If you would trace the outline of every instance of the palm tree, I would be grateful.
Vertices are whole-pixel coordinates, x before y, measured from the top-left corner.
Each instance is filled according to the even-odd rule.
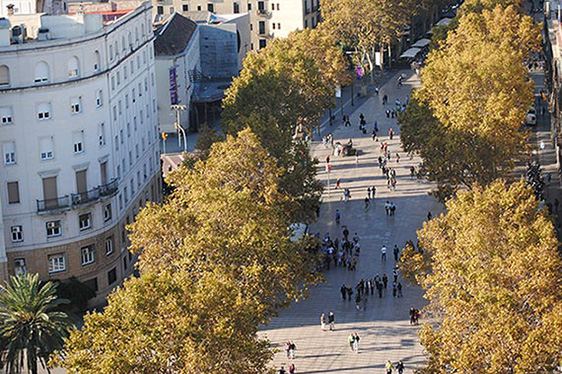
[[[50,355],[55,351],[62,348],[71,324],[66,313],[54,310],[58,305],[69,302],[56,297],[56,286],[53,282],[41,283],[37,274],[21,274],[17,276],[12,276],[6,286],[0,286],[0,364],[5,365],[7,373],[18,373],[25,367],[33,374],[37,373],[38,366],[37,361],[45,368]]]

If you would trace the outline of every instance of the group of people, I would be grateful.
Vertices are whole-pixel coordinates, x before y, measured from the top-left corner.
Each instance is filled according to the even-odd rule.
[[[328,323],[329,328],[330,332],[335,330],[335,315],[333,311],[330,311],[327,320],[325,313],[322,313],[320,318],[321,324],[321,329],[322,331],[326,331],[326,323]]]
[[[376,289],[378,297],[382,299],[388,287],[389,279],[385,272],[382,277],[377,273],[374,278],[364,278],[359,281],[358,282],[355,287],[355,292],[352,287],[345,284],[341,285],[340,290],[342,301],[351,301],[354,294],[355,296],[355,302],[357,311],[366,310],[367,301],[369,296],[374,296]],[[403,287],[401,282],[398,281],[398,272],[396,266],[393,272],[393,278],[392,289],[393,297],[398,298],[402,297],[402,291]]]
[[[349,240],[349,231],[345,225],[343,228],[343,239],[336,238],[332,240],[329,233],[326,233],[322,242],[323,244],[322,252],[324,255],[324,260],[325,268],[329,270],[333,261],[334,267],[345,267],[350,271],[355,271],[359,258],[361,247],[357,233],[356,232],[352,240]],[[338,217],[336,214],[336,221],[339,222]],[[336,212],[338,215],[339,211]]]
[[[398,374],[403,374],[405,367],[402,361],[401,360],[396,363],[396,367],[395,368],[394,366],[390,360],[388,360],[385,365],[385,368],[386,374],[392,374],[393,370],[396,368]]]
[[[387,200],[385,203],[385,211],[387,216],[394,216],[396,209],[396,208],[395,204],[391,201]]]
[[[418,325],[419,319],[421,315],[421,314],[420,310],[413,307],[411,307],[409,312],[410,318],[410,325]]]

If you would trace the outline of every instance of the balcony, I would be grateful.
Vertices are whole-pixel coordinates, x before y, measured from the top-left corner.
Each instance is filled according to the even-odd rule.
[[[116,194],[118,190],[118,181],[117,179],[113,179],[108,183],[104,185],[99,186],[100,191],[100,195],[103,197],[107,197],[112,196]]]
[[[94,188],[85,192],[78,193],[74,193],[69,196],[67,195],[53,199],[41,200],[37,200],[37,211],[39,214],[44,213],[53,213],[72,209],[86,205],[97,203],[102,198],[114,196],[118,190],[118,179],[113,179],[108,183]]]
[[[66,195],[61,197],[51,199],[41,200],[37,200],[37,209],[38,213],[53,212],[57,212],[65,210],[69,210],[71,207],[71,203],[70,196]]]
[[[256,12],[257,15],[261,17],[269,18],[270,16],[270,12],[268,10],[264,9],[257,9]]]

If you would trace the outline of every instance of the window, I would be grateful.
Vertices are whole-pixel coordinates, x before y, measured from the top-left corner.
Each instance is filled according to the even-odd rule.
[[[250,23],[249,28],[250,26],[250,31],[253,31],[253,24]]]
[[[10,85],[10,81],[9,68],[5,65],[1,65],[0,68],[0,86],[8,86]]]
[[[170,7],[169,11],[171,15],[172,14],[173,14],[175,10],[174,11],[174,7]]]
[[[157,14],[162,15],[164,14],[164,10],[163,6],[157,6]]]
[[[113,45],[110,45],[109,48],[110,60],[111,62],[114,58],[114,52]]]
[[[96,93],[96,107],[100,108],[103,104],[103,94],[102,90],[98,90]]]
[[[265,11],[265,2],[263,1],[258,1],[258,10],[261,11]]]
[[[77,57],[73,56],[68,62],[68,77],[71,78],[75,78],[79,77],[79,62]]]
[[[84,281],[84,284],[93,291],[97,293],[98,291],[98,285],[97,278],[95,278],[88,280]]]
[[[121,85],[120,84],[120,74],[119,70],[116,74],[117,86]]]
[[[19,186],[19,182],[15,181],[16,182],[7,182],[8,198],[8,202],[9,204],[13,204],[20,203]]]
[[[146,77],[144,80],[144,87],[146,93],[148,90],[148,80]]]
[[[81,230],[85,230],[91,228],[91,213],[84,213],[86,214],[79,215],[79,229]]]
[[[252,10],[252,5],[253,4],[249,3],[247,5],[247,10],[250,11]]]
[[[101,60],[99,51],[96,50],[94,53],[94,72],[98,72],[100,69],[100,62]]]
[[[26,260],[23,258],[16,258],[18,259],[14,259],[14,263],[15,273],[17,275],[22,275],[27,273],[26,264]]]
[[[53,150],[53,141],[52,137],[45,137],[39,139],[39,144],[40,156],[41,160],[46,160],[53,159],[54,155]]]
[[[72,98],[71,99],[71,113],[73,114],[80,113],[81,111],[81,97],[74,97]]]
[[[48,64],[42,61],[38,63],[37,63],[35,67],[34,76],[34,83],[44,83],[49,81],[50,74],[49,73],[49,69]]]
[[[13,123],[12,108],[10,107],[0,107],[0,123],[3,125],[8,125]]]
[[[115,146],[117,152],[119,150],[119,146],[118,137],[116,134],[115,139]]]
[[[272,5],[272,11],[276,10],[275,9],[275,4],[274,3],[270,4]]]
[[[119,195],[118,197],[119,205],[119,209],[122,210],[123,208],[123,204],[122,195]]]
[[[123,72],[124,80],[127,80],[127,76],[128,76],[127,72],[127,68],[126,63],[123,68]]]
[[[110,285],[114,283],[117,279],[116,268],[114,268],[107,273],[108,280],[108,284]]]
[[[210,3],[208,3],[207,6],[207,10],[210,12],[214,12],[214,4]]]
[[[142,96],[142,88],[141,83],[138,83],[139,98],[140,97]],[[143,57],[147,56],[145,55],[147,54],[143,53]]]
[[[278,2],[276,5],[276,10],[280,11],[278,10],[280,10],[280,6]]]
[[[304,24],[304,28],[308,28],[308,20],[305,20]]]
[[[132,90],[132,102],[135,103],[136,101],[136,92],[134,87]]]
[[[12,226],[11,229],[11,241],[15,243],[19,242],[23,242],[23,233],[22,226]]]
[[[130,138],[131,134],[130,123],[127,123],[126,127],[127,129],[127,137]],[[136,117],[134,119],[136,124]]]
[[[51,110],[51,104],[49,103],[39,103],[36,110],[37,112],[37,118],[40,120],[47,120],[51,118],[50,112]]]
[[[115,90],[115,76],[111,76],[111,89],[114,90]]]
[[[188,4],[183,4],[182,7],[182,11],[184,12],[188,12]]]
[[[128,257],[123,257],[123,264],[124,270],[127,270],[128,265],[127,258]]]
[[[265,21],[259,21],[259,34],[261,35],[265,34]]]
[[[281,30],[279,29],[281,29],[281,24],[279,23],[277,23],[277,29]]]
[[[197,7],[197,11],[201,11],[202,10],[201,5],[198,5]]]
[[[108,255],[112,254],[114,251],[113,240],[113,236],[111,236],[105,239],[105,254]]]
[[[274,23],[272,23],[272,29],[275,30],[276,28],[276,24]]]
[[[15,142],[5,142],[4,144],[3,142],[4,163],[5,165],[9,165],[16,164],[16,157]]]
[[[90,244],[92,245],[86,246],[81,248],[81,256],[82,264],[83,266],[88,265],[94,263],[95,259],[95,251],[94,244]]]
[[[111,220],[112,216],[112,209],[111,204],[108,204],[103,206],[103,212],[104,222]]]
[[[105,146],[106,142],[106,138],[105,127],[104,123],[100,123],[98,127],[98,142],[100,147],[101,147]]]
[[[58,221],[50,221],[46,222],[46,233],[48,238],[60,236],[62,233],[61,224],[61,220],[56,220]]]
[[[262,49],[266,47],[266,40],[264,39],[260,39],[259,42],[259,48]]]
[[[73,141],[73,146],[74,154],[80,154],[84,152],[84,134],[83,130],[81,131],[72,133]]]
[[[137,171],[137,187],[139,190],[141,186],[141,182],[140,171]]]
[[[65,253],[62,253],[58,254],[48,255],[48,272],[51,273],[59,272],[67,270],[66,269]]]

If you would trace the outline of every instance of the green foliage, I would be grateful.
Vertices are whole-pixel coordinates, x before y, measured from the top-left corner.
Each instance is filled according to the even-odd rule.
[[[174,189],[164,205],[149,204],[130,227],[133,250],[141,251],[139,262],[140,278],[127,280],[122,288],[113,293],[105,312],[86,315],[84,331],[73,331],[67,345],[67,354],[62,365],[72,373],[140,372],[151,373],[180,372],[217,374],[238,373],[267,373],[266,365],[272,357],[267,341],[258,338],[257,331],[259,323],[266,323],[291,301],[306,296],[307,286],[318,281],[320,276],[315,271],[316,259],[304,251],[300,243],[291,243],[288,229],[290,217],[286,210],[293,199],[279,192],[282,170],[259,142],[257,136],[247,129],[236,137],[228,136],[226,141],[213,144],[208,159],[195,162],[193,168],[180,168],[168,178]]]
[[[458,199],[447,202],[447,213],[426,223],[418,235],[425,251],[423,258],[405,257],[408,267],[426,269],[418,272],[417,279],[426,291],[426,297],[430,302],[428,310],[435,318],[435,324],[426,324],[419,337],[428,354],[427,366],[419,372],[428,374],[453,372],[494,374],[552,373],[562,358],[562,337],[558,332],[562,326],[562,290],[560,286],[562,263],[557,251],[558,245],[552,223],[544,210],[540,210],[532,192],[522,180],[508,187],[501,181],[496,181],[487,188],[474,187],[471,192],[459,193]]]
[[[45,368],[50,355],[55,351],[62,348],[64,338],[66,337],[71,326],[68,317],[65,313],[55,310],[58,306],[67,302],[66,300],[58,299],[56,293],[56,285],[50,281],[42,285],[37,274],[24,274],[11,277],[9,282],[4,286],[0,286],[0,361],[5,367],[7,372],[21,372],[25,366],[29,372],[34,374],[38,372],[38,361]]]
[[[57,298],[69,300],[71,307],[75,307],[80,311],[84,311],[86,308],[89,300],[95,297],[95,290],[91,289],[88,285],[80,281],[76,277],[72,277],[62,282],[57,282]]]

